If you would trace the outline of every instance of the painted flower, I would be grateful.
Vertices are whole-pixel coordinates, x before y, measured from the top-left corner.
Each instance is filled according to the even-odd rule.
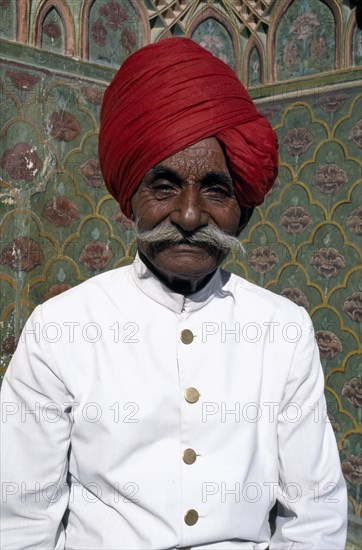
[[[95,42],[98,46],[103,47],[105,44],[106,37],[107,35],[107,31],[103,24],[102,20],[98,19],[92,24],[91,29],[91,33],[93,38]]]
[[[52,285],[44,295],[44,301],[45,301],[62,293],[71,288],[72,288],[70,284],[64,283],[59,283]]]
[[[16,71],[12,71],[8,70],[10,71],[6,71],[6,75],[11,79],[12,83],[17,89],[25,91],[32,91],[39,79],[39,78],[27,73]]]
[[[113,256],[113,252],[111,251],[106,243],[99,241],[87,243],[81,253],[79,258],[79,262],[83,264],[91,271],[99,271],[105,268],[109,261]]]
[[[80,166],[79,171],[85,179],[87,184],[91,187],[96,188],[100,188],[104,186],[104,182],[100,168],[98,159],[89,159],[84,163]]]
[[[219,36],[215,35],[205,35],[202,39],[199,44],[206,49],[212,53],[217,57],[226,63],[228,63],[228,57],[223,52],[224,48],[224,44],[222,40]]]
[[[281,291],[281,295],[287,298],[296,304],[305,308],[308,308],[310,305],[307,298],[303,292],[299,289],[295,287],[288,287],[290,288],[285,288]]]
[[[307,129],[303,128],[294,128],[288,132],[286,136],[283,137],[282,143],[286,148],[288,152],[291,156],[298,156],[306,152],[310,146],[314,143],[314,138],[312,134]]]
[[[342,389],[342,395],[346,397],[351,402],[353,406],[358,408],[362,408],[362,379],[355,377],[353,377],[345,383]]]
[[[288,67],[292,66],[295,62],[298,55],[298,51],[296,42],[294,41],[288,41],[284,47],[283,51],[283,55],[282,57],[284,64]]]
[[[312,222],[312,219],[308,212],[302,207],[298,206],[292,206],[287,209],[282,215],[279,222],[281,227],[289,234],[300,234],[305,231]]]
[[[357,147],[362,149],[362,119],[361,119],[354,125],[349,134],[349,140],[353,141]]]
[[[1,262],[10,266],[15,271],[20,271],[29,272],[37,265],[42,265],[44,261],[44,254],[39,244],[33,240],[27,237],[20,237],[10,242],[6,248],[2,252]]]
[[[6,9],[8,8],[9,4],[9,0],[0,0],[0,7],[5,10]]]
[[[318,330],[315,334],[318,346],[320,353],[320,357],[329,360],[333,359],[339,353],[343,351],[342,345],[339,339],[336,334],[330,331]]]
[[[362,457],[358,456],[350,455],[346,460],[342,462],[342,470],[345,477],[351,484],[358,486],[362,485]]]
[[[343,311],[354,321],[358,323],[362,323],[362,294],[361,290],[356,292],[352,293],[352,295],[348,296],[345,301],[343,307]]]
[[[340,426],[339,424],[334,417],[330,414],[327,415],[333,429],[334,433],[336,433],[340,432]]]
[[[129,18],[126,12],[116,0],[112,0],[103,6],[99,8],[99,14],[103,17],[108,20],[107,27],[113,30],[121,29],[121,24]]]
[[[130,219],[126,217],[119,207],[115,210],[113,217],[113,220],[119,224],[123,229],[128,230],[133,228],[134,224]]]
[[[320,24],[318,20],[314,14],[310,12],[307,12],[297,17],[290,29],[290,33],[297,35],[297,39],[304,39],[312,35],[314,29],[320,26]]]
[[[316,101],[317,105],[326,113],[336,112],[342,107],[344,103],[348,98],[348,96],[344,94],[339,94],[335,95],[329,95],[320,97]]]
[[[256,273],[264,274],[270,272],[273,268],[279,261],[278,257],[272,249],[268,247],[261,246],[253,250],[249,256],[248,261],[249,264]]]
[[[269,120],[273,119],[280,111],[280,106],[276,105],[271,105],[263,108],[258,111],[262,114]]]
[[[125,28],[122,32],[121,37],[121,41],[122,45],[128,54],[131,54],[136,45],[136,37],[134,33],[132,32],[127,28]]]
[[[324,36],[319,36],[314,39],[311,44],[310,49],[311,55],[316,58],[321,58],[327,56],[328,58],[327,51],[327,47],[326,40]]]
[[[43,33],[50,37],[50,38],[54,40],[59,38],[61,35],[61,30],[59,26],[55,21],[51,20],[43,26]]]
[[[325,195],[336,195],[344,183],[348,183],[348,177],[346,171],[341,168],[335,163],[328,163],[320,166],[317,171],[312,181],[313,185],[317,187],[320,192]]]
[[[3,154],[0,161],[1,167],[8,172],[12,179],[30,181],[34,179],[43,166],[43,163],[36,151],[36,146],[33,146],[27,143],[18,143],[13,147],[6,150]]]
[[[85,96],[88,101],[94,105],[101,105],[103,100],[104,94],[104,90],[101,89],[93,86],[89,86],[87,87],[83,87],[82,90],[83,95]]]
[[[321,248],[315,252],[310,262],[310,263],[320,276],[325,277],[325,278],[336,277],[345,266],[345,260],[343,256],[334,248]]]
[[[362,206],[359,206],[353,210],[348,217],[347,220],[346,224],[349,229],[358,235],[362,235]]]
[[[59,227],[67,227],[71,225],[74,221],[80,218],[79,212],[76,205],[67,198],[63,197],[55,197],[47,202],[44,207],[43,214],[54,226]]]
[[[8,336],[3,342],[1,346],[2,351],[7,354],[9,355],[13,355],[16,349],[18,342],[18,340],[13,336]]]
[[[49,116],[46,125],[46,131],[49,132],[52,138],[58,141],[62,141],[69,142],[75,139],[79,135],[81,134],[81,129],[80,125],[74,116],[74,115],[67,111],[63,111],[54,112]]]

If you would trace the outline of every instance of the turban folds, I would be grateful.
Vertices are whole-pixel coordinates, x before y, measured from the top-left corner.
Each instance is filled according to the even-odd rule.
[[[252,207],[261,203],[277,177],[277,138],[266,118],[257,111],[250,97],[231,68],[195,42],[186,38],[169,38],[142,48],[127,58],[106,90],[102,107],[99,140],[99,161],[107,188],[120,205],[125,215],[132,216],[131,200],[146,172],[158,163],[179,151],[209,137],[215,137],[221,142],[227,155],[237,198],[240,205]]]

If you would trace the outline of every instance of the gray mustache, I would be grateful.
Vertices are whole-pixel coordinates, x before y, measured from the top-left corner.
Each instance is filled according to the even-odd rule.
[[[218,249],[223,251],[244,252],[244,249],[241,243],[237,238],[226,233],[216,226],[205,226],[191,233],[184,234],[176,226],[169,224],[162,224],[148,231],[140,231],[135,222],[134,229],[137,237],[140,241],[157,245],[161,245],[169,243],[176,244],[182,243],[185,244],[203,245]]]

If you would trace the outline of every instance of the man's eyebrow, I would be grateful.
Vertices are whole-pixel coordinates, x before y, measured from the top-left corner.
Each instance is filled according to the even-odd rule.
[[[202,180],[203,183],[207,183],[216,182],[221,183],[228,187],[230,190],[234,191],[234,187],[233,182],[230,176],[229,177],[226,173],[217,171],[214,171],[207,174],[206,175]]]
[[[157,165],[152,168],[146,173],[146,177],[149,178],[155,179],[160,178],[166,178],[171,181],[176,183],[180,183],[183,181],[180,177],[175,171],[170,168],[163,165]]]

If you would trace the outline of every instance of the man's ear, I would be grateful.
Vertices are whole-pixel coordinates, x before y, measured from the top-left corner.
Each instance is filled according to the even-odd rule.
[[[239,235],[244,228],[245,228],[249,221],[253,213],[254,209],[254,207],[249,207],[241,206],[241,214],[239,223],[237,231],[237,235]]]

